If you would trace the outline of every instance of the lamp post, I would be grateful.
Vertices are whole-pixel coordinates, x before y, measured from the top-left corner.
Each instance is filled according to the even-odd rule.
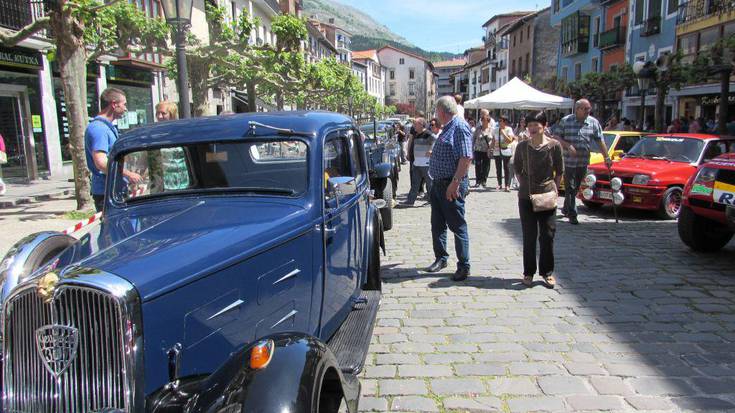
[[[641,94],[640,115],[640,129],[642,132],[644,127],[645,107],[646,90],[648,89],[650,81],[655,75],[655,65],[651,62],[646,62],[638,61],[633,64],[633,72],[636,73],[639,90]]]
[[[181,117],[186,118],[191,118],[191,108],[189,100],[188,73],[185,50],[186,34],[186,29],[190,26],[193,0],[162,0],[162,4],[166,21],[175,28],[175,43],[177,62],[177,82],[179,94],[179,106]]]

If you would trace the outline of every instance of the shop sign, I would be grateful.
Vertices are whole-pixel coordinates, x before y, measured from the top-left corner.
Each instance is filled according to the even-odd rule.
[[[32,115],[32,122],[33,132],[35,133],[39,133],[43,132],[42,125],[42,120],[40,115]]]
[[[153,84],[154,77],[152,72],[130,68],[128,67],[111,65],[107,67],[107,77],[108,81],[116,81],[144,85],[148,86]]]
[[[712,95],[708,96],[705,96],[701,98],[701,105],[704,106],[716,106],[720,104],[720,95]],[[731,94],[728,97],[728,103],[731,104],[735,104],[735,95]]]
[[[19,48],[4,48],[0,47],[0,65],[34,69],[40,69],[42,65],[41,53],[35,52]]]

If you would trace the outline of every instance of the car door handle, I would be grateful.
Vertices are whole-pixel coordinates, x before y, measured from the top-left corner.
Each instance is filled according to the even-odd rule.
[[[335,234],[336,232],[336,228],[329,228],[325,227],[324,230],[325,234],[329,236],[331,236]]]

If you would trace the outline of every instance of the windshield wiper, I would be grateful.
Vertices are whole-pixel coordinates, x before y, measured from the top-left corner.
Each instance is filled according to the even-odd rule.
[[[644,155],[642,156],[646,159],[657,160],[665,160],[669,162],[671,162],[672,161],[668,158],[664,156],[648,155]]]
[[[296,131],[292,129],[282,128],[269,125],[254,121],[249,121],[248,124],[250,133],[254,135],[257,128],[264,128],[272,130],[277,132],[281,135],[289,136],[293,136],[314,137],[316,133],[310,132],[306,132]]]
[[[263,193],[270,194],[285,195],[292,196],[296,194],[296,191],[290,188],[280,188],[258,187],[235,187],[229,189],[238,192],[246,192]]]
[[[623,155],[627,158],[641,158],[644,156],[636,154],[628,153]]]

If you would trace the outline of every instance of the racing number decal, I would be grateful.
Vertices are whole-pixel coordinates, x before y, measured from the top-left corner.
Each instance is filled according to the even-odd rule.
[[[714,198],[715,202],[723,204],[735,206],[735,185],[729,184],[723,182],[715,181],[714,188]]]

